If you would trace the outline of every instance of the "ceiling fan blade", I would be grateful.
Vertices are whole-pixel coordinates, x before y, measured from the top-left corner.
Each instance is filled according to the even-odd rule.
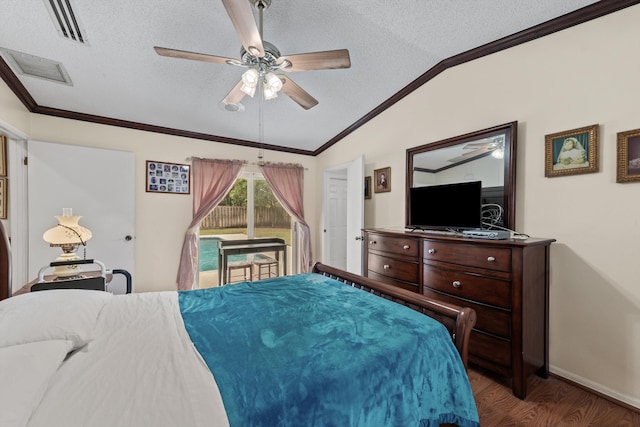
[[[350,68],[351,64],[348,49],[340,49],[338,50],[324,51],[289,55],[283,56],[278,59],[277,63],[281,65],[284,61],[288,61],[291,65],[287,67],[283,67],[282,70],[288,72],[314,70],[333,69]]]
[[[262,39],[254,18],[250,3],[246,0],[221,0],[231,20],[234,27],[240,38],[242,44],[247,52],[256,57],[263,57],[265,54],[263,46]]]
[[[239,103],[243,99],[246,94],[241,90],[243,83],[241,79],[234,87],[226,96],[223,100],[222,103],[226,105],[235,105]]]
[[[158,55],[169,57],[193,60],[215,63],[226,64],[240,64],[239,60],[235,59],[217,56],[199,53],[167,48],[155,46],[154,48]]]
[[[490,152],[495,150],[495,147],[491,147],[487,146],[487,147],[480,148],[463,154],[457,157],[447,160],[450,162],[454,162],[452,163],[458,162],[482,155],[482,154]]]
[[[283,82],[283,86],[281,90],[283,92],[302,107],[307,110],[317,105],[318,101],[314,98],[307,92],[287,77],[283,75],[277,75]]]

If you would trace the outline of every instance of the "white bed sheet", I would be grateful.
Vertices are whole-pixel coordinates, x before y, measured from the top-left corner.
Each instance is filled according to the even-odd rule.
[[[176,292],[159,292],[115,296],[104,308],[98,318],[93,341],[70,355],[54,376],[40,404],[29,420],[28,427],[148,427],[196,427],[200,426],[215,427],[229,425],[218,388],[211,373],[191,342],[183,324]]]

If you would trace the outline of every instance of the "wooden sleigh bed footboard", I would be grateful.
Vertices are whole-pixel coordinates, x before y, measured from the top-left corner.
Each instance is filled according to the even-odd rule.
[[[339,281],[351,286],[361,289],[410,308],[437,320],[447,328],[466,368],[468,359],[468,347],[470,333],[476,322],[476,314],[473,309],[466,307],[461,307],[441,302],[413,292],[385,284],[320,263],[316,263],[312,271]]]

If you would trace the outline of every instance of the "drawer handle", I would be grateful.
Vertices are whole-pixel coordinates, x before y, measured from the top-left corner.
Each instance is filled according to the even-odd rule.
[[[384,266],[383,264],[383,269],[388,270],[390,269],[390,265],[386,264]]]
[[[453,280],[452,285],[454,288],[459,289],[462,285],[460,281],[454,281]]]
[[[428,253],[432,255],[435,254],[436,250],[435,252],[435,249],[428,249]]]
[[[408,245],[404,245],[403,248],[405,250],[409,250],[410,248],[410,246]]]
[[[492,256],[489,256],[487,259],[488,262],[495,262],[496,260],[496,258]]]
[[[369,244],[372,245],[376,244],[376,241],[372,240],[371,241],[370,239]]]

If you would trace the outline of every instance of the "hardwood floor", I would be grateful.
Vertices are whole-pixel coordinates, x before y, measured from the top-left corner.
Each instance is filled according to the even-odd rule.
[[[567,426],[578,427],[640,427],[640,413],[615,404],[610,401],[553,377],[544,380],[534,375],[529,379],[527,396],[524,401],[512,395],[510,387],[496,380],[478,369],[469,368],[469,377],[476,401],[482,427],[536,426],[563,427]]]

